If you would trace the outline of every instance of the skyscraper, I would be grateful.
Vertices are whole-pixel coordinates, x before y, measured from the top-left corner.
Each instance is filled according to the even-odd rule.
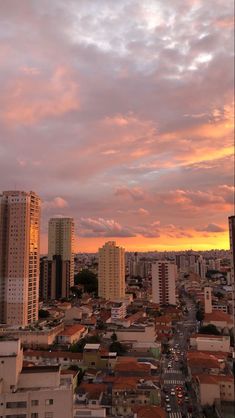
[[[41,276],[40,281],[41,287],[40,292],[44,299],[57,299],[69,296],[70,288],[74,283],[74,220],[71,218],[52,218],[49,220],[48,243],[48,258],[41,261]]]
[[[102,248],[99,249],[99,255],[98,278],[98,291],[99,297],[106,299],[116,300],[121,299],[125,297],[125,252],[124,248],[117,246],[115,241],[110,241],[105,243]]]
[[[233,300],[232,301],[232,308],[233,326],[233,331],[235,335],[235,216],[231,216],[228,218],[229,222],[229,230],[230,250],[231,270],[231,276],[232,296]],[[235,363],[235,351],[234,353],[234,365]]]
[[[176,305],[176,287],[177,265],[169,261],[158,261],[152,265],[152,298],[153,302],[161,305],[168,304]]]
[[[40,222],[40,199],[34,192],[12,191],[5,191],[0,197],[0,322],[6,323],[10,325],[16,325],[25,326],[38,320],[39,262]]]

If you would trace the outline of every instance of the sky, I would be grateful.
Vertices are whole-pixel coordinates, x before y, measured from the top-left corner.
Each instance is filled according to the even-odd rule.
[[[74,216],[76,228],[76,251],[94,252],[107,240],[113,240],[132,251],[228,248],[227,217],[233,214],[234,181],[233,104],[233,0],[228,0],[39,0],[0,0],[0,190],[33,190],[42,198],[41,251],[47,252],[47,227],[49,218],[55,216]]]

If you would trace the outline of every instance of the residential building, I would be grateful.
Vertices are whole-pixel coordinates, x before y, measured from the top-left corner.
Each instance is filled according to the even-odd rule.
[[[57,336],[57,342],[60,344],[66,345],[70,345],[77,342],[81,339],[85,337],[88,331],[86,327],[82,325],[78,324],[73,324],[75,325],[67,325],[64,330],[61,331]]]
[[[25,326],[38,320],[39,280],[39,271],[40,217],[40,199],[34,192],[14,191],[4,191],[0,197],[0,322],[9,325]]]
[[[197,334],[190,336],[190,346],[194,349],[201,351],[222,352],[229,353],[230,351],[230,338],[229,336],[219,335]]]
[[[167,304],[176,305],[176,286],[177,268],[176,264],[169,261],[158,261],[152,265],[152,301],[158,304],[163,305]]]
[[[48,239],[48,258],[43,258],[41,261],[40,274],[41,272],[40,283],[40,296],[42,300],[66,298],[70,296],[70,289],[74,283],[74,220],[71,218],[52,218],[49,220]]]
[[[202,406],[209,405],[213,405],[217,399],[218,400],[221,401],[234,402],[234,381],[233,376],[202,374],[198,374],[195,379],[195,387],[198,401]]]
[[[124,319],[126,315],[126,304],[123,302],[114,302],[114,303],[111,308],[111,322],[115,322]]]
[[[73,379],[72,375],[63,376],[59,365],[51,366],[37,366],[23,367],[23,351],[19,339],[14,340],[0,340],[0,374],[1,378],[0,393],[0,416],[6,417],[39,418],[73,418]]]
[[[99,297],[109,300],[110,299],[114,301],[118,299],[124,299],[125,295],[125,249],[115,244],[117,243],[113,241],[109,241],[103,245],[103,247],[99,249],[99,255],[98,278],[98,291]]]

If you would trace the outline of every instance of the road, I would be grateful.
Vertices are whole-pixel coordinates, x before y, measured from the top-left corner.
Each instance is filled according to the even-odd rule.
[[[165,406],[170,406],[168,413],[168,418],[201,418],[200,410],[200,406],[197,406],[194,392],[186,386],[186,375],[182,367],[186,365],[186,358],[188,346],[188,339],[191,333],[195,332],[196,326],[196,309],[194,303],[189,298],[185,297],[188,313],[182,321],[177,322],[175,329],[175,333],[170,345],[171,354],[168,356],[164,356],[162,363],[162,372],[161,376],[162,378],[165,402]]]

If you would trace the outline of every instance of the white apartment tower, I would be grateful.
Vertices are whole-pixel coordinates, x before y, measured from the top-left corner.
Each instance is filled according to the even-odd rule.
[[[74,283],[74,222],[73,218],[52,218],[49,220],[48,241],[48,261],[51,262],[51,278],[50,282],[51,288],[51,298],[55,299],[69,296],[70,288]]]
[[[109,241],[99,249],[99,256],[98,279],[98,291],[99,297],[103,298],[107,300],[116,300],[121,299],[125,297],[125,252],[124,248],[117,246],[115,241]]]
[[[162,305],[167,304],[176,305],[176,286],[177,268],[176,264],[169,261],[158,261],[152,265],[152,299],[154,303]]]
[[[40,228],[40,199],[34,192],[12,191],[4,191],[0,197],[0,322],[10,325],[26,326],[37,321],[38,317],[39,281],[39,250]]]

